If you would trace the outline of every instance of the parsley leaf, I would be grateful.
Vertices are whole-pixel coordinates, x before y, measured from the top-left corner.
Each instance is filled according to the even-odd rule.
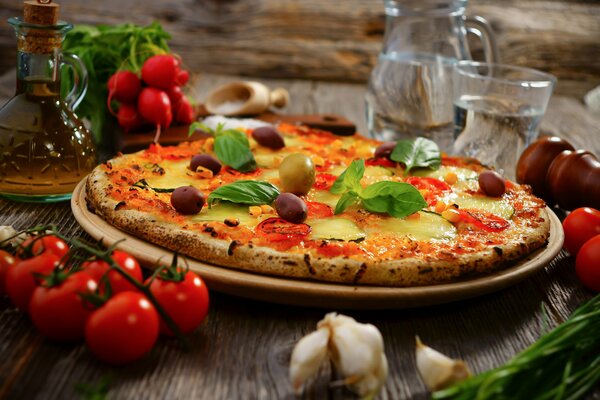
[[[421,137],[419,137],[413,140],[406,140],[398,141],[390,156],[391,160],[405,164],[406,169],[405,173],[408,174],[410,170],[416,167],[427,167],[435,170],[439,168],[441,164],[441,154],[439,148],[436,143],[428,139]]]

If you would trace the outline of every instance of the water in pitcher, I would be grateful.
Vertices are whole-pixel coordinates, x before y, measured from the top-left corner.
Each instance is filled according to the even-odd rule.
[[[537,136],[544,109],[533,107],[517,99],[495,96],[470,96],[466,95],[459,98],[454,105],[454,125],[455,141],[453,150],[455,154],[478,158],[484,164],[503,170],[506,177],[513,179],[518,158],[523,151]]]
[[[367,120],[369,131],[374,138],[381,140],[409,139],[422,136],[435,140],[443,151],[451,151],[453,138],[452,71],[455,60],[431,54],[399,53],[380,54],[378,62],[371,76],[366,97]]]

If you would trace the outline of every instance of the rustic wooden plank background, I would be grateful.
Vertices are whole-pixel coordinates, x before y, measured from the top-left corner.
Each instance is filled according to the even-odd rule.
[[[142,25],[158,19],[173,36],[172,48],[181,54],[192,71],[239,75],[365,82],[372,68],[381,45],[384,26],[383,0],[171,0],[106,0],[102,1],[62,0],[63,18],[72,22],[88,24],[134,22]],[[478,14],[488,19],[496,31],[503,61],[549,71],[559,77],[558,93],[581,97],[592,88],[600,84],[600,2],[587,0],[471,0],[467,14]],[[0,73],[14,66],[15,39],[11,28],[3,21],[21,13],[21,0],[0,0]]]

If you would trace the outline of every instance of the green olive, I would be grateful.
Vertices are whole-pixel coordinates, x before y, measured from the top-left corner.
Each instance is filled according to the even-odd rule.
[[[311,159],[306,155],[299,153],[293,153],[284,158],[279,167],[279,175],[283,191],[293,193],[297,195],[304,195],[308,193],[315,181],[315,168]]]

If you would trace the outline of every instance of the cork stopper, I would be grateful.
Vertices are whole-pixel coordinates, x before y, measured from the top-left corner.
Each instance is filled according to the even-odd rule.
[[[62,37],[60,33],[51,29],[37,29],[31,28],[23,37],[19,37],[18,44],[20,50],[29,53],[40,53],[44,54],[51,53],[56,49],[61,47]],[[49,0],[28,0],[24,2],[24,23],[32,24],[49,27],[57,25],[59,16],[60,5]]]
[[[24,2],[24,21],[27,23],[41,25],[57,25],[58,20],[60,5],[56,3],[52,3],[52,0],[29,0]]]

